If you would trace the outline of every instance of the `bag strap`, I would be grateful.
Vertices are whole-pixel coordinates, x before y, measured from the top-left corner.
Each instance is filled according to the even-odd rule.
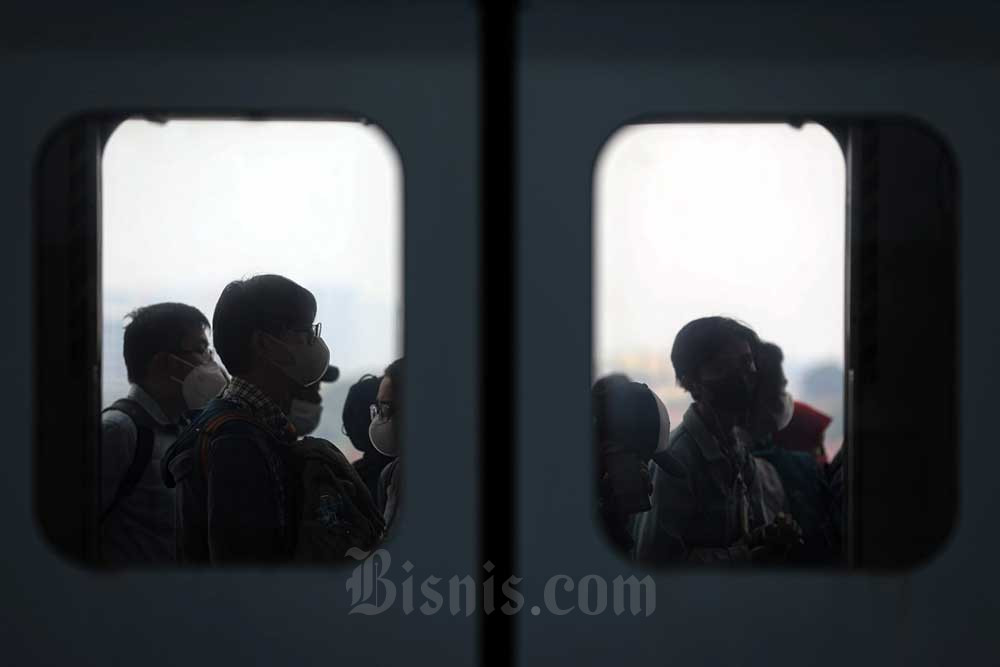
[[[116,401],[102,412],[102,414],[112,410],[122,412],[133,422],[137,430],[136,449],[131,463],[117,489],[115,496],[109,506],[101,515],[101,523],[105,520],[123,499],[129,496],[135,489],[152,459],[155,421],[151,417],[139,403],[131,399],[124,398]]]
[[[231,422],[240,422],[249,424],[267,433],[267,429],[260,421],[253,417],[237,411],[226,411],[214,417],[209,418],[207,422],[199,428],[200,434],[199,455],[202,468],[207,479],[208,469],[208,446],[216,432],[225,424]]]

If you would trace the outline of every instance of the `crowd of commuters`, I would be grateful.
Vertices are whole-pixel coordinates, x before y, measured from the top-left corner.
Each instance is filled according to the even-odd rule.
[[[348,390],[342,416],[344,433],[363,457],[351,464],[333,443],[310,436],[319,424],[323,408],[319,385],[339,379],[316,318],[316,300],[308,290],[280,275],[261,275],[227,284],[218,299],[211,323],[198,309],[181,303],[159,303],[134,310],[125,329],[123,352],[131,388],[102,414],[100,509],[101,561],[113,568],[141,563],[264,563],[333,561],[373,549],[393,526],[399,512],[402,478],[403,358],[389,363],[381,377],[366,375]],[[822,439],[830,418],[787,394],[782,350],[741,323],[725,317],[705,317],[685,324],[674,340],[670,356],[678,382],[694,401],[673,430],[663,401],[646,386],[618,373],[597,380],[592,393],[601,522],[613,544],[643,562],[832,564],[841,560],[844,470],[840,456],[828,465]]]
[[[158,303],[132,311],[125,329],[123,349],[130,388],[102,413],[100,508],[100,559],[111,567],[172,562],[212,564],[342,560],[353,549],[372,550],[384,536],[398,508],[402,359],[391,363],[383,377],[364,376],[349,390],[343,409],[344,432],[363,457],[351,464],[333,443],[309,436],[318,426],[323,409],[319,384],[339,379],[316,319],[316,300],[308,290],[280,275],[261,275],[228,284],[218,299],[211,323],[198,309],[181,303]]]
[[[670,356],[678,382],[694,401],[673,431],[660,401],[648,387],[619,374],[599,379],[593,388],[595,442],[598,448],[599,515],[611,541],[638,560],[649,563],[709,563],[719,565],[741,563],[836,564],[842,560],[843,466],[838,459],[828,467],[821,441],[830,419],[812,407],[793,400],[786,389],[782,350],[775,344],[761,340],[751,328],[727,317],[702,317],[683,326],[674,341]]]

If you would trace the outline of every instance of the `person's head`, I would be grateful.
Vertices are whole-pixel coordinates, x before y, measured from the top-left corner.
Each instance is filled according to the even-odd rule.
[[[230,282],[220,295],[213,317],[215,347],[221,359],[232,374],[253,383],[287,412],[294,392],[319,381],[328,368],[329,350],[320,335],[320,325],[314,323],[317,302],[309,291],[288,279],[277,275],[258,275],[246,280]]]
[[[621,513],[628,514],[645,511],[650,508],[649,496],[651,491],[647,462],[657,450],[665,447],[669,439],[670,424],[666,409],[657,396],[644,384],[632,381],[622,373],[602,377],[594,384],[591,395],[592,401],[594,436],[598,453],[598,474],[602,497]]]
[[[678,382],[697,402],[706,404],[716,411],[733,414],[744,413],[750,409],[756,382],[755,352],[760,340],[752,329],[730,318],[714,316],[694,320],[685,325],[676,336],[671,353],[671,359]]]
[[[381,379],[375,375],[365,374],[348,391],[344,403],[342,413],[343,430],[351,442],[354,448],[366,455],[376,451],[373,447],[369,435],[369,428],[372,422],[371,411],[371,406],[377,403],[377,396]]]
[[[339,376],[339,369],[334,366],[329,366],[321,381],[311,385],[293,388],[291,402],[288,417],[295,428],[298,435],[303,436],[312,433],[319,425],[323,411],[321,390],[322,384],[334,382]]]
[[[783,370],[783,353],[780,347],[770,342],[761,342],[756,353],[757,379],[751,427],[751,431],[755,437],[764,437],[785,428],[792,418],[793,402],[787,391],[787,380]]]
[[[400,456],[401,417],[404,403],[401,394],[403,382],[404,360],[400,358],[390,364],[386,369],[380,381],[375,402],[371,407],[371,423],[369,427],[370,440],[377,451],[387,456]]]
[[[198,309],[182,303],[159,303],[135,309],[126,316],[129,321],[124,330],[123,353],[129,382],[140,386],[155,399],[163,410],[172,418],[178,417],[186,409],[199,409],[221,390],[226,381],[225,375],[215,363],[208,339],[209,321]]]

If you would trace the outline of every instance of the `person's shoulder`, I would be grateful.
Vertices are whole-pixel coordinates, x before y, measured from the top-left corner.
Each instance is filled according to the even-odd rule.
[[[698,445],[695,436],[685,424],[681,423],[680,425],[671,431],[668,443],[663,452],[670,457],[677,459],[686,464],[691,464],[698,451]]]
[[[219,403],[214,401],[198,415],[178,438],[178,442],[198,450],[199,458],[210,461],[221,458],[256,460],[263,457],[262,451],[272,445],[275,438],[271,436],[264,425],[253,418],[250,412],[243,409],[237,404],[217,399]]]
[[[694,464],[697,450],[697,445],[691,433],[681,424],[671,432],[667,446],[654,454],[653,461],[666,473],[673,477],[685,477]]]
[[[102,413],[101,417],[102,441],[117,440],[121,440],[134,441],[137,437],[137,426],[129,415],[122,411],[114,408],[108,408]]]

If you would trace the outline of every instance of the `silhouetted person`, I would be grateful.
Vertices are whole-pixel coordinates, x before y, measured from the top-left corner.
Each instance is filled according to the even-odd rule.
[[[793,546],[788,557],[788,561],[805,564],[826,564],[834,561],[837,554],[837,531],[834,525],[832,496],[823,470],[812,452],[792,451],[776,445],[776,441],[793,420],[793,400],[786,390],[787,380],[783,371],[783,353],[776,344],[764,342],[758,348],[756,355],[758,378],[752,432],[755,444],[754,455],[767,461],[775,468],[781,480],[790,513],[802,529],[804,544]]]
[[[655,394],[644,384],[630,381],[625,375],[611,375],[598,380],[591,391],[594,420],[594,437],[598,459],[599,516],[608,538],[626,554],[631,552],[634,542],[629,530],[629,522],[632,516],[650,509],[651,481],[647,463],[657,449],[664,449],[669,441],[670,424],[666,408]]]
[[[375,449],[371,442],[369,430],[372,421],[371,406],[377,403],[377,396],[381,379],[374,375],[366,374],[350,387],[344,402],[342,414],[343,429],[354,447],[362,453],[362,457],[354,462],[355,469],[374,497],[378,497],[380,476],[383,469],[393,459],[382,454]]]
[[[101,510],[101,559],[106,565],[121,566],[138,563],[168,562],[174,560],[174,491],[164,486],[160,478],[159,463],[178,435],[178,423],[188,409],[199,409],[224,387],[227,377],[214,362],[206,334],[209,324],[205,316],[195,308],[181,303],[161,303],[136,309],[127,317],[131,320],[125,329],[123,351],[130,386],[127,396],[117,401],[102,414],[100,506]]]
[[[679,384],[691,394],[695,403],[686,411],[682,424],[675,429],[665,450],[654,454],[652,510],[638,516],[636,555],[641,560],[658,562],[679,561],[719,563],[778,560],[784,556],[790,546],[799,541],[799,530],[793,519],[784,514],[785,503],[780,481],[772,466],[752,456],[748,432],[757,373],[753,354],[759,339],[751,329],[729,318],[709,317],[692,321],[683,327],[674,341],[671,358]]]
[[[383,455],[393,459],[383,470],[380,476],[377,504],[383,515],[387,532],[396,516],[402,491],[401,460],[401,446],[403,398],[401,394],[405,361],[401,358],[391,363],[386,369],[380,381],[375,403],[371,407],[371,422],[369,428],[370,439],[375,449]]]
[[[262,275],[228,284],[217,301],[213,319],[214,340],[219,356],[233,376],[220,398],[212,401],[172,448],[163,466],[164,482],[177,487],[176,519],[178,559],[190,562],[274,562],[291,559],[295,546],[297,484],[290,446],[296,443],[297,433],[287,417],[294,392],[319,381],[328,368],[329,352],[314,321],[317,303],[310,291],[278,275]]]
[[[322,398],[320,390],[322,383],[333,383],[339,378],[339,368],[330,365],[320,381],[311,385],[293,390],[293,395],[290,407],[289,418],[299,436],[305,436],[314,432],[320,423],[323,411]]]

